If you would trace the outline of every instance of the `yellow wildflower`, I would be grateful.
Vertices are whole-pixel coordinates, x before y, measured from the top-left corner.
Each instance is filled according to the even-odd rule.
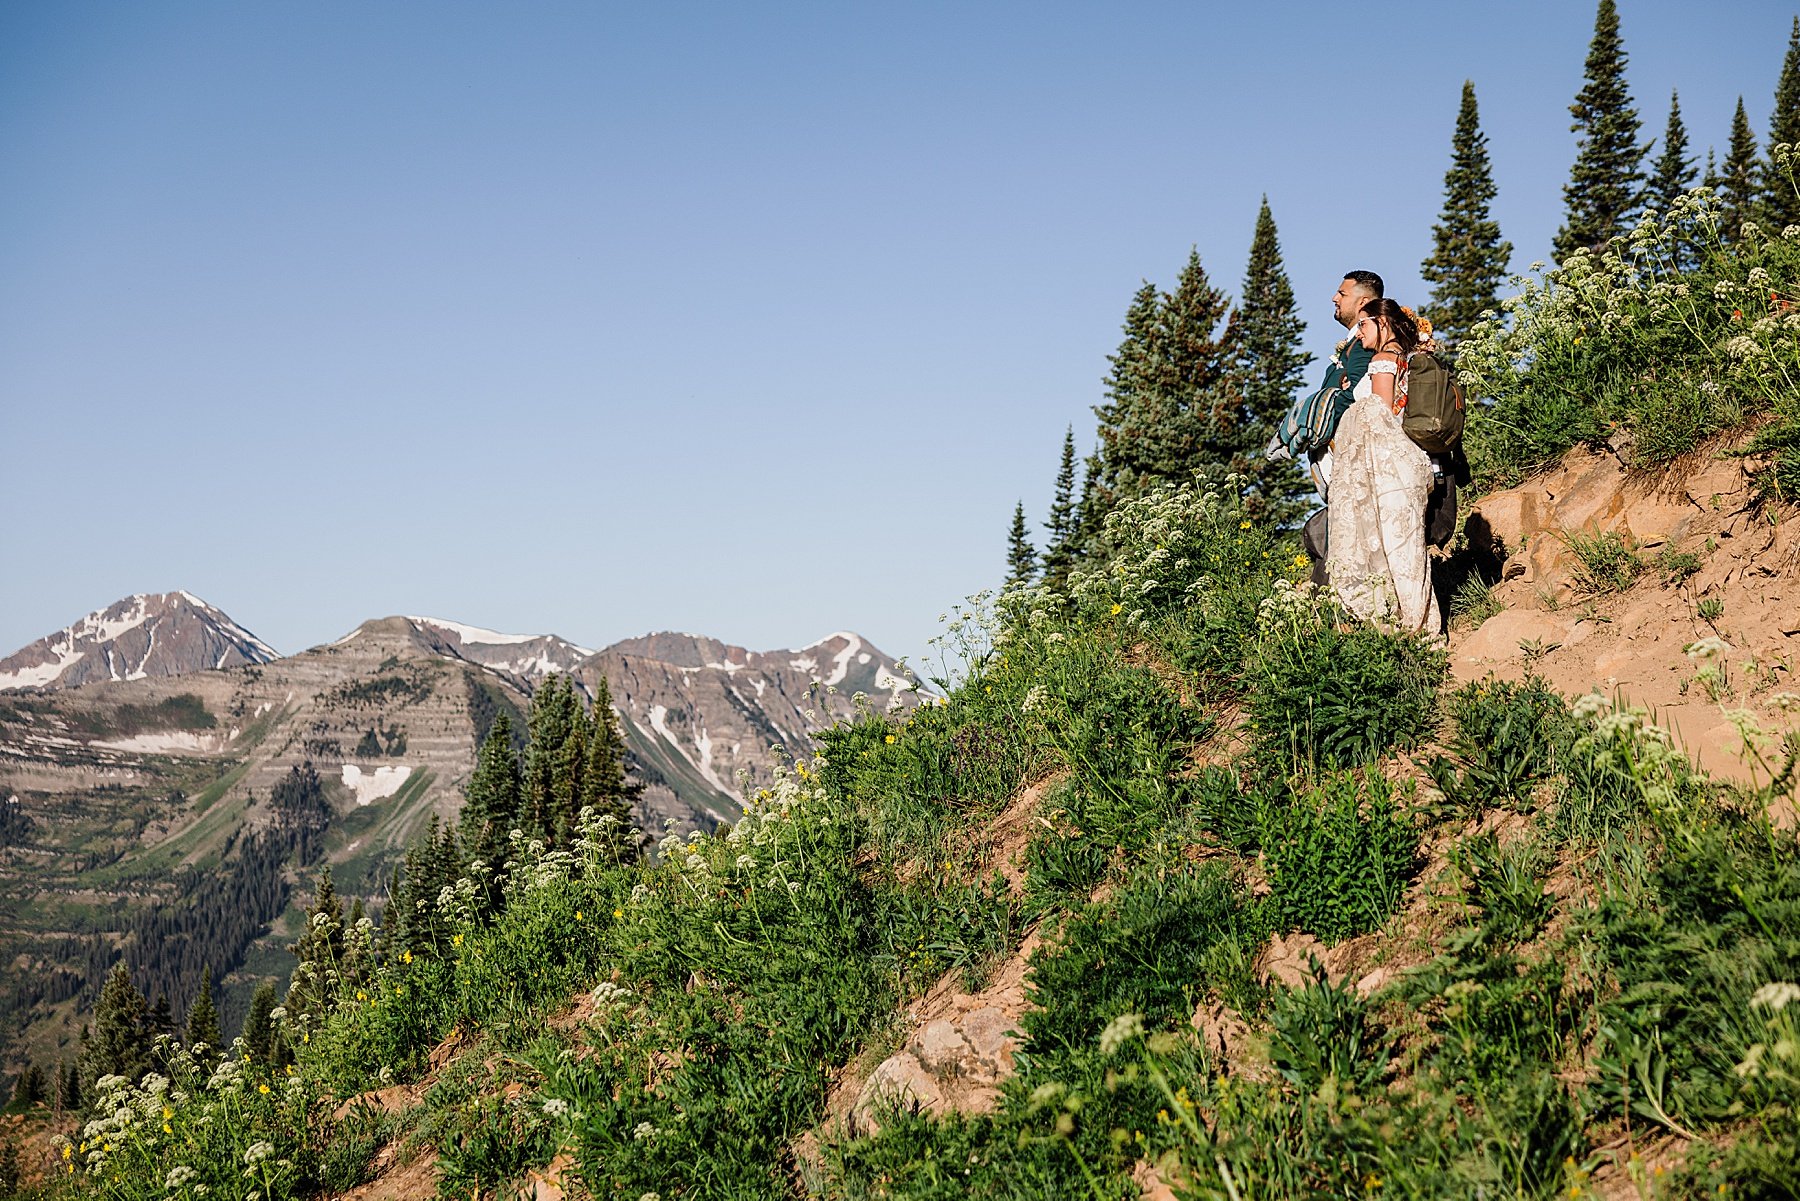
[[[1116,603],[1112,606],[1110,611],[1112,615],[1119,615],[1122,611],[1122,604]]]
[[[615,908],[613,915],[615,919],[619,919],[623,917],[623,912],[621,908]]]
[[[894,744],[896,741],[896,736],[892,734],[888,734],[885,738],[885,742],[890,745]]]
[[[259,1085],[258,1090],[260,1094],[268,1094],[270,1090],[269,1086],[265,1083]]]

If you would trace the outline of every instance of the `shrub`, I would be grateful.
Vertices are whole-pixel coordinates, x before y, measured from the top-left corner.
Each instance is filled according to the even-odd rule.
[[[1372,763],[1390,750],[1413,747],[1429,735],[1434,723],[1436,689],[1447,665],[1445,652],[1419,633],[1392,634],[1362,622],[1339,623],[1323,606],[1299,592],[1279,587],[1267,607],[1251,670],[1254,687],[1246,701],[1257,752],[1269,763],[1310,765],[1329,771]]]
[[[1264,934],[1226,866],[1216,863],[1180,873],[1141,872],[1108,901],[1085,904],[1067,919],[1057,938],[1034,956],[1027,984],[1034,1007],[1022,1020],[1033,1053],[1089,1046],[1113,1018],[1135,1012],[1156,1026],[1186,1022],[1203,996],[1216,990],[1241,1005],[1254,994],[1248,966]]]
[[[1267,901],[1272,925],[1281,930],[1303,930],[1331,943],[1376,929],[1394,912],[1417,865],[1418,832],[1396,802],[1392,785],[1378,773],[1330,775],[1317,787],[1293,794],[1287,802],[1264,806],[1262,841],[1270,891]]]
[[[1317,966],[1313,980],[1300,989],[1278,988],[1269,1007],[1269,1052],[1271,1065],[1288,1081],[1308,1093],[1318,1091],[1329,1079],[1357,1093],[1370,1093],[1378,1084],[1390,1059],[1370,1019],[1367,1005],[1350,987],[1331,985],[1322,966]]]
[[[1580,443],[1602,441],[1618,430],[1633,435],[1627,453],[1633,467],[1664,463],[1762,411],[1776,416],[1751,445],[1776,457],[1760,482],[1766,493],[1791,498],[1800,467],[1800,317],[1792,299],[1800,292],[1800,236],[1752,229],[1730,239],[1723,236],[1719,201],[1709,190],[1696,188],[1664,214],[1648,213],[1633,231],[1596,254],[1581,251],[1537,279],[1517,278],[1520,291],[1458,346],[1459,378],[1470,394],[1486,401],[1471,408],[1466,441],[1477,476],[1484,486],[1508,486]]]
[[[1449,696],[1447,706],[1454,726],[1450,746],[1454,761],[1439,757],[1429,765],[1434,781],[1452,803],[1469,810],[1502,803],[1521,806],[1529,802],[1535,787],[1558,772],[1575,737],[1575,728],[1560,697],[1538,677],[1530,676],[1518,683],[1489,679],[1463,686]]]
[[[1645,569],[1645,564],[1638,555],[1635,545],[1616,532],[1607,531],[1589,535],[1571,532],[1563,536],[1578,561],[1572,572],[1573,582],[1579,591],[1592,594],[1624,591],[1630,587]]]

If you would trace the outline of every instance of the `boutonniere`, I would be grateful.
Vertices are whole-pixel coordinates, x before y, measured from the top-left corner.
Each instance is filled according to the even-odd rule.
[[[1337,342],[1334,348],[1334,360],[1340,359],[1344,352],[1350,344],[1350,340],[1347,338]]]

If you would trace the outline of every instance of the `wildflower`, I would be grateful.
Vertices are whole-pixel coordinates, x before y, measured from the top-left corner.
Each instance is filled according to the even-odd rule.
[[[613,912],[614,919],[621,919],[623,916],[623,912],[622,908],[617,908],[617,906]]]
[[[259,1140],[246,1149],[244,1156],[246,1164],[253,1165],[273,1155],[275,1149],[271,1143],[265,1140]]]
[[[1252,522],[1245,520],[1240,523],[1239,528],[1241,530],[1250,530]]]
[[[570,1108],[567,1102],[559,1098],[548,1098],[542,1104],[543,1111],[547,1117],[560,1117],[567,1114]]]
[[[269,1087],[265,1082],[258,1087],[259,1094],[267,1094],[271,1091]]]
[[[1119,602],[1112,605],[1110,612],[1115,616],[1121,613],[1123,606]]]
[[[1684,646],[1684,655],[1695,661],[1709,660],[1730,649],[1730,645],[1715,634]]]
[[[889,745],[895,744],[897,740],[896,736],[893,734],[889,734],[885,736],[885,743]]]
[[[1782,981],[1766,983],[1751,996],[1750,1005],[1777,1011],[1784,1009],[1789,1003],[1800,999],[1800,984]]]
[[[1113,1055],[1131,1038],[1140,1037],[1145,1033],[1141,1015],[1133,1013],[1127,1013],[1114,1018],[1103,1031],[1099,1038],[1099,1045],[1102,1055]]]

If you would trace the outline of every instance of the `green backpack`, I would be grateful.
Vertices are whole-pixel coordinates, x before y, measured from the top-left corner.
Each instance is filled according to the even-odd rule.
[[[1451,369],[1432,351],[1418,351],[1410,356],[1408,366],[1407,399],[1402,422],[1404,432],[1421,448],[1432,454],[1447,454],[1459,443],[1465,424],[1465,400]]]

